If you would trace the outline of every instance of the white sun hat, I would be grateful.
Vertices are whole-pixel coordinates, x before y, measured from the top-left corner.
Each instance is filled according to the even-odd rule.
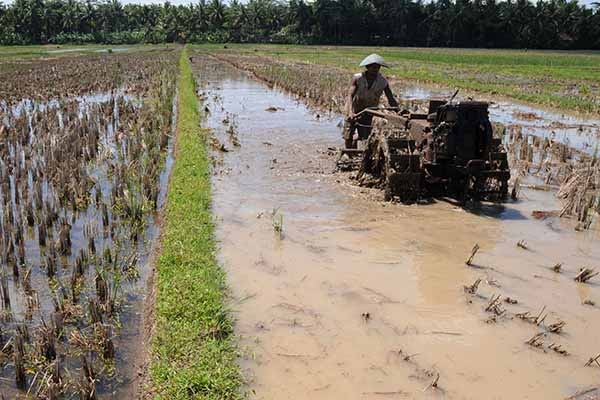
[[[378,64],[384,67],[389,67],[389,66],[382,57],[377,54],[374,53],[370,55],[363,59],[359,66],[364,67],[365,67],[371,64]]]

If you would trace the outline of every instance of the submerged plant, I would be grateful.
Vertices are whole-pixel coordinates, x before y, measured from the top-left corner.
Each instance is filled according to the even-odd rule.
[[[278,209],[274,209],[271,214],[272,225],[274,231],[278,236],[281,240],[283,237],[283,214],[279,213]]]

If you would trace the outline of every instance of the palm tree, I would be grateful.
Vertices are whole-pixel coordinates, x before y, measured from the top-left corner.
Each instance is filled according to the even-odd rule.
[[[225,20],[225,15],[226,9],[225,5],[222,0],[211,0],[208,6],[208,15],[210,23],[212,29],[216,29],[218,30],[222,28]]]

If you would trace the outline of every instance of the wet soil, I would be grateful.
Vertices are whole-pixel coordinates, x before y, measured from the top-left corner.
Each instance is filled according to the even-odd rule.
[[[564,398],[599,383],[600,367],[584,367],[587,360],[599,353],[600,307],[582,303],[587,300],[600,304],[600,280],[582,284],[572,280],[582,266],[597,267],[600,260],[599,232],[575,232],[571,220],[552,218],[538,220],[530,216],[533,210],[561,208],[553,193],[523,189],[520,201],[499,205],[483,205],[466,210],[440,200],[428,205],[408,206],[383,202],[379,192],[354,186],[347,174],[333,173],[335,158],[330,148],[340,145],[340,116],[320,117],[289,95],[272,89],[227,66],[208,58],[194,58],[200,96],[208,110],[205,125],[213,130],[213,195],[221,262],[227,271],[242,355],[240,362],[247,379],[251,399],[305,399],[452,398],[539,399]],[[539,349],[525,343],[558,319],[567,322],[562,334],[547,333]],[[502,303],[503,315],[484,311],[493,294],[517,300],[517,304]],[[539,327],[514,316],[528,311],[535,316],[545,305],[548,317]],[[470,267],[464,264],[475,242],[481,247]],[[464,287],[482,278],[477,295],[466,294]],[[563,356],[547,347],[553,343],[562,345],[571,355]],[[563,263],[561,274],[552,271],[552,265]],[[515,245],[525,239],[527,250]]]

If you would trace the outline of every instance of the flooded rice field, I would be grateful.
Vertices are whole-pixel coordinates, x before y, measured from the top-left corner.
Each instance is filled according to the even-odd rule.
[[[151,271],[150,260],[158,231],[158,210],[164,201],[170,165],[176,106],[175,83],[177,53],[160,55],[141,54],[99,59],[67,58],[44,65],[35,60],[22,75],[37,73],[35,82],[21,85],[15,80],[19,70],[1,69],[11,80],[0,83],[0,201],[0,253],[2,264],[0,279],[0,390],[4,398],[131,398],[135,392],[141,342],[146,281]]]
[[[348,173],[335,172],[335,147],[341,146],[341,117],[334,113],[321,115],[292,96],[272,88],[215,59],[198,54],[192,59],[206,116],[204,125],[212,129],[214,208],[222,264],[227,271],[242,356],[240,360],[251,399],[385,399],[389,398],[482,399],[596,399],[600,367],[589,359],[600,355],[600,280],[575,281],[582,267],[597,268],[600,261],[599,233],[596,227],[576,232],[577,221],[549,214],[540,220],[531,215],[540,210],[559,210],[564,206],[551,190],[534,190],[523,184],[517,199],[502,205],[484,204],[465,210],[445,201],[409,206],[386,202],[378,191],[355,186]],[[511,130],[515,139],[519,130],[549,134],[544,127],[557,123],[583,126],[583,131],[597,129],[597,121],[554,120],[554,115],[499,102],[491,109],[492,120],[515,126],[506,133],[507,146]],[[428,97],[425,89],[415,87],[413,97]],[[469,265],[465,264],[475,244],[479,246]],[[517,113],[534,112],[543,122]],[[549,151],[542,159],[553,161],[558,156]],[[533,184],[542,179],[535,176],[522,179]],[[525,156],[514,160],[518,169]],[[405,101],[411,100],[411,93],[407,88]],[[510,152],[516,157],[522,153],[517,149]]]
[[[541,189],[559,190],[558,195],[564,201],[560,210],[551,210],[562,216],[575,216],[578,222],[577,229],[587,229],[592,225],[594,217],[600,209],[600,164],[595,160],[600,136],[598,119],[563,115],[558,113],[481,96],[477,100],[488,101],[495,135],[502,140],[513,161],[513,197],[517,197],[523,182]],[[305,62],[289,61],[269,57],[228,53],[224,51],[215,53],[215,58],[242,70],[274,87],[293,93],[308,104],[328,113],[342,113],[350,72],[340,68]],[[412,82],[406,82],[392,77],[389,82],[395,93],[400,94],[400,106],[411,111],[427,112],[427,98],[449,99],[452,91],[445,89],[417,86]],[[458,99],[470,99],[468,93]]]
[[[134,52],[121,52],[117,54],[90,54],[83,56],[66,55],[61,57],[48,57],[1,60],[0,65],[0,106],[19,103],[24,99],[39,101],[46,101],[88,95],[94,93],[104,93],[123,88],[130,92],[144,94],[149,88],[148,82],[167,62],[175,57],[177,52],[174,47],[152,47]]]

